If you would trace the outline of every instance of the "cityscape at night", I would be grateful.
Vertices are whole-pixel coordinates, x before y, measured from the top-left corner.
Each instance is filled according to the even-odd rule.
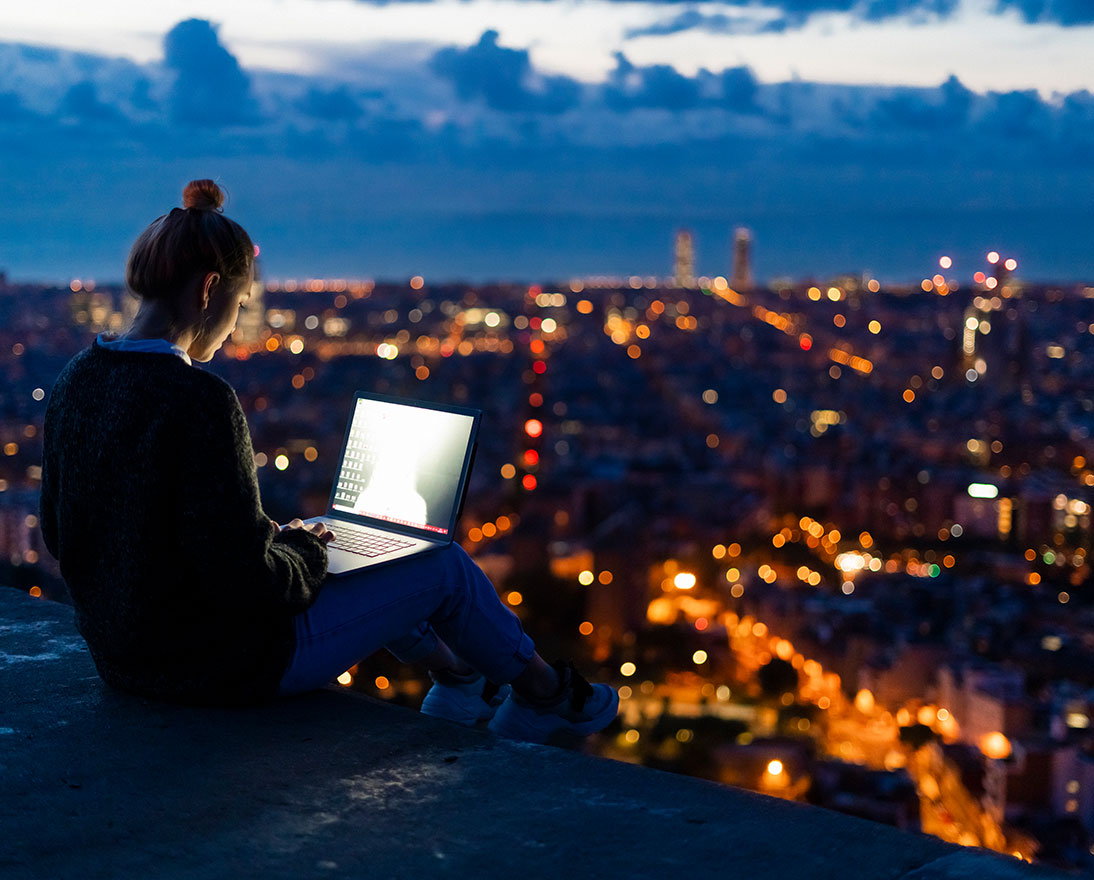
[[[324,511],[350,402],[356,389],[481,407],[485,422],[459,538],[549,656],[573,656],[621,690],[621,714],[612,726],[580,747],[592,753],[741,786],[1032,860],[1087,867],[1094,838],[1094,755],[1089,728],[1094,699],[1094,606],[1089,592],[1093,489],[1094,286],[1026,283],[1016,258],[995,252],[964,268],[942,253],[917,284],[897,288],[860,276],[753,284],[748,230],[738,229],[725,276],[694,277],[691,233],[676,232],[673,273],[664,277],[585,278],[527,286],[316,278],[260,280],[230,342],[208,368],[232,382],[249,418],[266,511],[277,521]],[[48,392],[61,366],[99,332],[125,327],[137,304],[121,287],[75,278],[65,287],[5,282],[0,295],[4,384],[0,447],[0,546],[3,582],[63,602],[65,589],[36,525],[42,422]],[[345,671],[340,684],[416,709],[429,679],[384,654]]]
[[[303,626],[331,569],[314,537],[269,527],[330,512],[344,438],[357,391],[482,411],[457,538],[524,626],[548,664],[523,654],[510,699],[442,643],[417,667],[382,651],[349,667],[333,652],[301,696],[380,715],[317,786],[299,699],[259,707],[293,717],[280,751],[261,735],[215,753],[255,795],[253,823],[235,792],[174,788],[187,866],[193,840],[239,855],[207,830],[206,807],[231,800],[232,832],[268,860],[303,852],[320,873],[371,855],[374,841],[472,876],[499,848],[441,816],[436,850],[418,825],[434,780],[469,779],[503,815],[539,799],[542,767],[652,791],[626,800],[634,836],[595,845],[676,869],[702,839],[692,873],[725,860],[745,802],[799,850],[826,852],[834,871],[792,876],[851,876],[840,841],[867,819],[878,840],[913,841],[875,876],[917,876],[943,851],[1019,874],[1094,874],[1094,73],[1094,3],[1063,0],[188,0],[168,4],[42,0],[0,8],[0,569],[4,744],[21,742],[22,770],[1,760],[8,816],[63,830],[69,816],[112,859],[173,868],[163,824],[148,825],[145,852],[112,824],[160,793],[150,762],[184,775],[207,763],[199,737],[173,763],[160,744],[95,795],[66,763],[43,783],[41,754],[72,748],[65,702],[109,681],[92,638],[38,650],[86,604],[118,628],[98,646],[149,639],[107,559],[156,557],[133,541],[101,542],[106,601],[87,601],[66,557],[71,596],[48,544],[56,443],[72,443],[94,476],[131,477],[126,452],[108,469],[79,430],[55,431],[54,412],[108,423],[96,393],[83,409],[65,402],[62,369],[105,332],[121,352],[182,352],[235,389],[254,447],[230,394],[236,467],[264,552],[284,541],[299,593],[278,606],[278,625]],[[227,646],[249,658],[284,646],[294,668],[302,638],[257,627],[241,586],[236,628],[215,614]],[[181,220],[204,252],[170,245],[149,264],[177,266],[143,287],[126,265],[135,241]],[[427,693],[453,694],[473,679],[471,730],[435,735]],[[565,800],[542,827],[577,822],[582,846],[594,840],[591,817],[618,806],[608,792]],[[537,751],[479,712],[573,719]],[[159,633],[182,637],[178,618],[199,608],[182,568],[178,616],[136,575],[131,595],[154,606]],[[368,768],[385,781],[339,813],[328,800],[370,748]],[[34,833],[6,864],[40,877],[58,848]],[[242,666],[203,646],[209,680],[249,689]],[[345,846],[356,810],[390,823],[359,852]],[[696,793],[674,837],[657,784]],[[148,708],[85,707],[83,737]],[[494,799],[495,758],[540,782]],[[417,483],[393,523],[423,523],[427,492]],[[363,511],[364,471],[354,464],[339,509]],[[210,737],[268,724],[260,714],[211,721]],[[135,651],[155,697],[174,675]],[[169,406],[157,385],[127,412],[144,430],[147,406]],[[533,834],[510,857],[558,855]],[[475,574],[496,625],[518,629]],[[772,874],[759,842],[739,872]],[[105,735],[84,766],[105,766],[113,739]],[[464,734],[488,755],[476,766],[458,744]],[[223,388],[207,376],[182,370],[184,385]],[[659,876],[601,865],[596,876]],[[209,475],[202,501],[232,483]],[[328,736],[352,729],[333,708]],[[386,432],[386,449],[421,451]],[[704,791],[739,806],[707,808]],[[104,368],[111,398],[122,380]]]

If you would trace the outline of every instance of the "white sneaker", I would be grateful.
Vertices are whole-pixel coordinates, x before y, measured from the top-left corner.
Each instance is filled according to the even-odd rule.
[[[423,700],[420,710],[422,714],[445,719],[466,726],[473,726],[481,721],[491,719],[512,691],[509,685],[497,686],[480,675],[463,682],[454,676],[439,674],[435,676],[431,673],[434,683]]]
[[[533,702],[513,692],[497,711],[489,725],[490,730],[505,738],[534,743],[544,743],[551,734],[561,731],[578,736],[584,736],[600,731],[614,719],[618,710],[618,693],[608,684],[589,684],[571,665],[557,662],[553,665],[562,683],[561,695],[554,701],[542,704]]]

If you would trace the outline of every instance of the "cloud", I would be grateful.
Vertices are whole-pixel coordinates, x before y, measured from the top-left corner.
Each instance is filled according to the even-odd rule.
[[[575,80],[562,76],[534,75],[528,51],[498,46],[498,31],[486,30],[477,43],[467,48],[449,47],[438,50],[429,62],[433,71],[453,84],[458,96],[466,100],[482,99],[490,107],[499,111],[555,114],[567,111],[576,105],[580,96],[580,87]]]
[[[894,125],[904,129],[934,130],[938,131],[962,126],[967,122],[975,95],[959,81],[956,76],[950,76],[935,92],[919,89],[902,90],[891,97],[884,97],[878,101],[873,113],[873,119],[882,125]]]
[[[62,116],[73,117],[84,122],[115,122],[121,119],[122,115],[117,108],[100,100],[95,83],[88,80],[71,85],[60,102],[59,111]]]
[[[921,20],[952,15],[963,0],[757,0],[751,3],[740,0],[713,0],[734,9],[734,14],[703,14],[691,9],[668,20],[631,31],[628,36],[666,35],[684,30],[701,29],[721,33],[750,33],[801,25],[814,15],[829,13],[845,13],[864,20],[875,21],[904,16]],[[1041,6],[1059,7],[1062,14],[1078,16],[1084,13],[1078,8],[1088,0],[995,0],[1001,6],[1029,6],[1036,12]],[[369,5],[382,6],[404,3],[417,4],[429,3],[435,0],[356,0]],[[693,0],[638,0],[650,5],[670,7],[690,4]],[[755,14],[758,6],[782,17],[757,21]],[[607,0],[608,4],[630,2],[634,0]],[[555,2],[555,0],[528,0],[528,2]]]
[[[758,91],[758,84],[750,68],[743,66],[739,66],[725,69],[720,75],[721,83],[721,96],[723,104],[731,110],[742,113],[755,112],[759,109],[756,102]]]
[[[760,0],[762,6],[778,11],[783,17],[770,23],[767,29],[782,29],[787,27],[804,25],[812,16],[828,13],[842,13],[849,14],[858,19],[873,22],[902,17],[906,17],[914,21],[924,21],[936,18],[948,18],[960,7],[961,0]]]
[[[30,112],[24,105],[20,97],[17,93],[10,91],[0,92],[0,124],[13,121],[26,119],[32,116]]]
[[[957,9],[961,0],[867,0],[856,4],[852,11],[869,21],[877,21],[897,17],[908,16],[919,21],[936,17],[943,18],[951,16]]]
[[[307,115],[314,118],[327,121],[351,121],[359,118],[363,112],[360,104],[353,96],[345,85],[332,88],[310,87],[298,104],[299,109]]]
[[[996,0],[996,9],[1000,11],[1016,9],[1027,22],[1052,22],[1065,26],[1094,25],[1094,4],[1088,0]]]
[[[256,112],[249,77],[244,73],[235,57],[221,44],[215,27],[207,20],[189,19],[174,26],[164,37],[165,65],[176,74],[169,96],[172,117],[178,122],[206,126],[238,124],[252,120]]]
[[[892,272],[893,240],[944,240],[945,230],[905,235],[902,217],[944,203],[951,219],[971,205],[984,212],[949,224],[956,233],[978,237],[1005,212],[1054,221],[1037,233],[1045,249],[1093,228],[1094,178],[1087,159],[1094,148],[1094,96],[1085,91],[1046,100],[1031,92],[975,93],[954,76],[933,88],[758,82],[747,66],[685,74],[667,65],[637,65],[621,53],[605,82],[592,86],[536,69],[527,47],[501,47],[493,30],[469,46],[362,49],[316,76],[241,69],[208,22],[196,22],[164,63],[122,66],[117,59],[0,45],[0,182],[36,181],[33,198],[8,183],[17,250],[5,249],[5,263],[27,276],[42,272],[43,254],[69,254],[72,270],[86,271],[81,261],[109,251],[122,262],[128,235],[178,197],[177,183],[197,174],[221,177],[242,196],[269,258],[293,251],[294,262],[274,271],[312,271],[318,253],[330,272],[396,274],[407,268],[445,276],[458,273],[522,275],[644,266],[677,225],[713,217],[701,241],[723,243],[732,224],[757,222],[758,254],[781,246],[779,273],[872,266]],[[86,194],[100,187],[99,178],[122,181],[137,194],[124,224],[113,210],[89,232]],[[763,213],[791,218],[785,227],[762,229]],[[94,123],[90,137],[73,137],[74,120]],[[200,124],[178,124],[185,109],[202,114]],[[191,107],[180,107],[183,86],[198,96]],[[805,229],[815,240],[801,244],[796,229]],[[48,181],[50,198],[42,198],[37,181]],[[1072,229],[1066,211],[1084,212]],[[285,224],[286,204],[299,222]],[[223,102],[214,90],[227,82]]]
[[[672,17],[660,20],[646,26],[629,29],[624,32],[624,38],[629,40],[649,36],[665,36],[693,30],[714,34],[752,35],[785,30],[787,26],[786,19],[722,13],[705,14],[695,9],[689,9]]]
[[[904,17],[917,21],[951,17],[964,0],[757,0],[753,4],[740,0],[713,0],[734,9],[734,13],[704,14],[692,9],[653,24],[627,31],[626,38],[668,35],[689,30],[701,30],[713,33],[751,33],[802,26],[813,16],[829,13],[844,13],[864,21],[876,21]],[[1089,0],[994,0],[988,11],[997,14],[1015,10],[1028,22],[1047,22],[1070,26],[1094,24],[1094,4]],[[426,4],[435,0],[356,0],[369,5]],[[639,0],[653,6],[676,7],[693,0]],[[779,16],[759,24],[753,15],[758,7],[769,10]],[[528,0],[528,2],[555,2],[555,0]],[[608,0],[608,2],[633,2],[633,0]]]
[[[634,108],[653,108],[677,111],[690,109],[700,104],[701,96],[698,79],[684,76],[668,65],[635,66],[621,52],[615,54],[616,67],[610,74],[608,83],[603,87],[603,95],[606,105],[617,110],[626,110]]]
[[[1000,93],[988,93],[989,108],[979,123],[985,131],[1001,135],[1009,139],[1040,140],[1049,134],[1050,112],[1035,90]]]

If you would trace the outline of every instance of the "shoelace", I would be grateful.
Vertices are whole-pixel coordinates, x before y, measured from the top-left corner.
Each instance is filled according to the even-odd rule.
[[[484,684],[483,691],[481,695],[482,700],[489,705],[499,693],[500,686],[487,679]]]
[[[594,693],[592,686],[586,680],[574,667],[571,661],[559,670],[560,674],[566,677],[566,682],[571,691],[571,706],[576,711],[581,711],[588,699],[592,697]]]

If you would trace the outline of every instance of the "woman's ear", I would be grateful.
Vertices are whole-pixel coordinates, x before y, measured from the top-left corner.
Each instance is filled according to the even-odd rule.
[[[220,275],[216,272],[208,272],[205,277],[202,286],[202,311],[208,308],[210,297],[212,291],[220,281]]]

